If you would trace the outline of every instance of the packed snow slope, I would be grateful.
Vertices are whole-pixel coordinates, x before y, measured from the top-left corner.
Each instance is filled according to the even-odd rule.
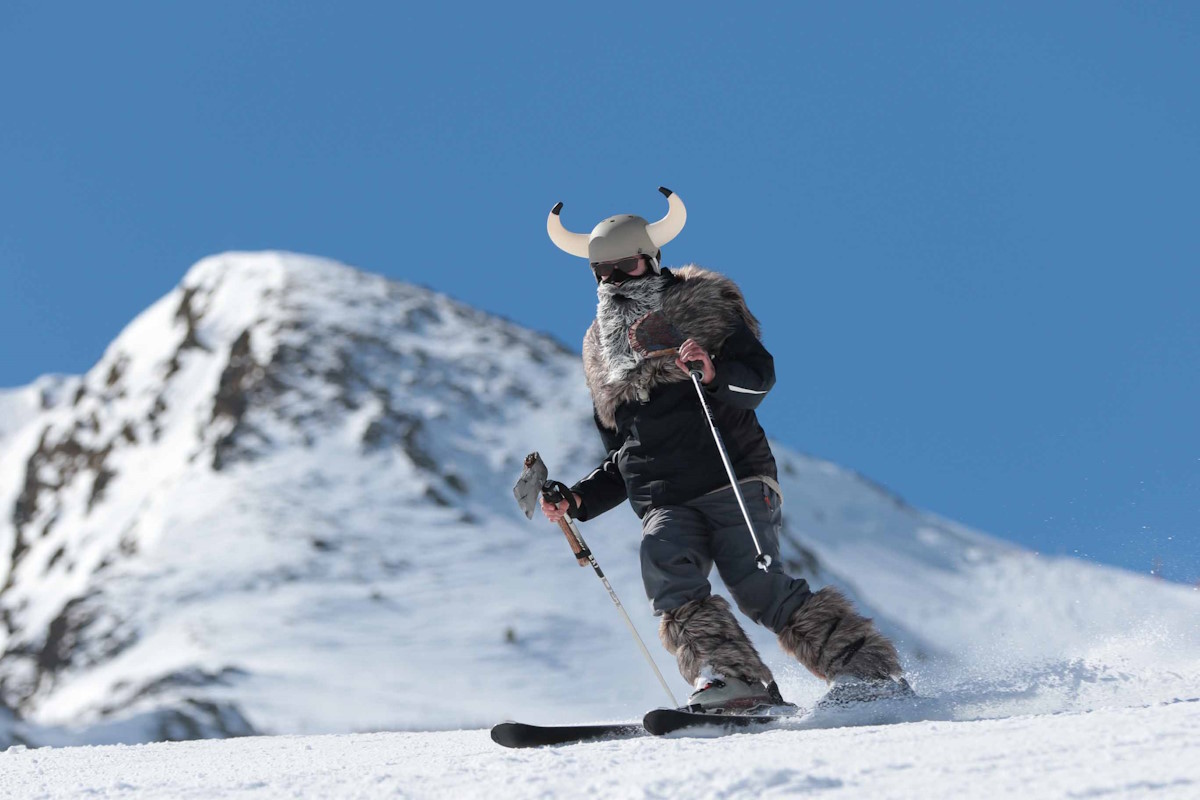
[[[508,717],[537,722],[629,718],[667,702],[594,574],[576,566],[557,527],[521,516],[510,493],[526,452],[539,449],[555,476],[570,483],[602,458],[577,354],[551,339],[429,291],[319,259],[280,253],[229,253],[197,263],[177,288],[130,323],[86,376],[45,378],[0,398],[0,740],[44,744],[135,742],[253,734],[343,733],[480,727]],[[853,472],[776,445],[785,497],[785,555],[789,569],[818,585],[842,585],[896,638],[917,690],[941,699],[929,718],[968,720],[1026,714],[1135,707],[1200,696],[1200,597],[1193,589],[1075,560],[1042,557],[914,508]],[[688,690],[659,646],[638,576],[639,522],[620,508],[582,529],[680,699]],[[787,696],[807,704],[823,687],[784,657],[767,632],[754,633]]]
[[[69,798],[264,800],[271,798],[485,798],[489,800],[596,797],[698,800],[811,796],[829,800],[912,798],[919,800],[1093,798],[1180,800],[1200,797],[1200,765],[1196,743],[1200,725],[1200,701],[1151,707],[966,722],[928,722],[814,731],[780,730],[710,739],[691,737],[628,740],[519,751],[498,749],[484,731],[259,737],[232,740],[89,748],[52,748],[0,751],[0,797],[48,799]]]

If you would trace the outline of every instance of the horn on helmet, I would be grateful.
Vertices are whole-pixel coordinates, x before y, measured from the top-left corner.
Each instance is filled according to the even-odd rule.
[[[661,247],[676,237],[685,225],[687,214],[684,204],[677,194],[666,188],[660,186],[658,190],[668,199],[669,207],[667,214],[659,221],[646,225],[647,233],[656,247]]]
[[[560,202],[553,207],[547,219],[547,231],[552,242],[562,250],[577,257],[588,258],[589,235],[572,232],[564,227],[559,216],[564,203]]]

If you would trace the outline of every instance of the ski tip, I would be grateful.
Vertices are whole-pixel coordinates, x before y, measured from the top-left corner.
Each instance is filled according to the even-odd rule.
[[[519,723],[505,722],[493,726],[490,731],[490,735],[493,742],[501,746],[513,748],[521,746],[517,739],[520,728]]]

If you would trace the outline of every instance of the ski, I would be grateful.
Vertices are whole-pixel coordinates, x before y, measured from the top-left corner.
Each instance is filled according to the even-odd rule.
[[[539,726],[516,722],[506,722],[494,726],[491,730],[491,739],[501,746],[512,748],[524,748],[576,743],[580,742],[629,738],[646,734],[646,730],[639,723],[628,723],[581,725]]]
[[[755,728],[771,724],[805,712],[799,711],[790,711],[786,713],[766,714],[721,714],[692,712],[681,709],[660,708],[649,712],[643,717],[643,725],[646,731],[654,735],[659,736],[686,729],[705,727],[729,729]]]

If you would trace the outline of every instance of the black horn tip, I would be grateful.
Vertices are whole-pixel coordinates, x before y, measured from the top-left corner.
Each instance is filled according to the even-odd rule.
[[[559,215],[563,206],[563,202],[559,202],[552,208],[551,213],[554,215]]]
[[[668,198],[673,194],[673,191],[662,186],[658,187],[658,191]]]

